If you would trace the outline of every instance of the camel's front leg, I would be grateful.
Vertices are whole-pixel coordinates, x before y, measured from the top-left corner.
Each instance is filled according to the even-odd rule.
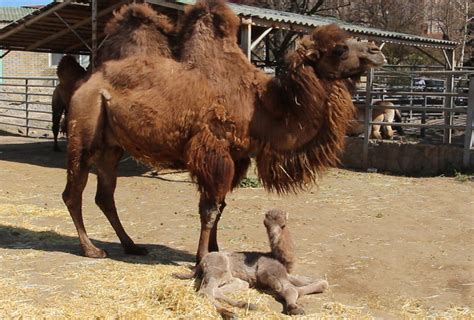
[[[217,213],[216,218],[213,226],[211,230],[209,243],[208,250],[210,252],[220,251],[219,250],[217,239],[217,234],[218,224],[219,222],[224,209],[226,206],[225,200],[220,203],[218,215]]]
[[[218,204],[214,201],[208,199],[202,194],[199,205],[199,210],[201,225],[201,230],[199,242],[196,259],[198,264],[204,256],[209,252],[211,235],[213,232],[213,241],[215,241],[215,246],[217,246],[217,221],[220,214]]]

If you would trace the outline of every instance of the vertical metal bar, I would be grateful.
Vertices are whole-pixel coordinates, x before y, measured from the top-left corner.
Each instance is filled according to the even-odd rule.
[[[423,110],[421,116],[421,123],[424,124],[426,123],[426,112],[427,111]],[[425,138],[425,130],[426,130],[423,126],[420,131],[420,136],[421,138]],[[427,96],[425,96],[423,100],[423,107],[424,109],[427,105]]]
[[[241,31],[241,47],[250,62],[251,60],[251,32],[252,24],[251,19],[244,19],[242,20]]]
[[[364,130],[364,134],[363,157],[363,162],[365,169],[368,169],[369,163],[368,155],[369,151],[369,140],[372,128],[371,122],[372,120],[372,90],[373,84],[374,70],[372,67],[368,72],[367,76],[366,87],[366,102],[365,109]]]
[[[25,80],[25,101],[26,119],[26,135],[28,138],[29,134],[29,80],[27,77]]]
[[[463,167],[468,168],[470,164],[470,159],[471,149],[473,145],[474,141],[474,134],[473,130],[474,126],[474,75],[471,74],[469,87],[469,91],[467,111],[466,127],[465,134],[464,144],[463,157]]]
[[[410,96],[409,100],[410,102],[409,119],[410,122],[414,121],[413,120],[413,96]],[[414,84],[413,85],[414,79],[414,75],[412,74],[410,74],[410,92],[413,92],[413,88]],[[413,72],[413,70],[410,71]]]
[[[454,73],[447,76],[445,93],[446,92],[452,93],[454,90]],[[453,113],[450,111],[444,111],[444,121],[445,125],[453,125]],[[452,129],[450,128],[444,130],[443,143],[450,144],[452,140]],[[455,54],[454,50],[448,50],[449,56],[451,62],[448,66],[453,72],[455,68]],[[444,107],[449,109],[453,108],[453,97],[451,96],[449,97],[445,97],[445,103]]]
[[[91,48],[91,57],[90,62],[91,70],[94,71],[96,58],[97,50],[97,0],[92,0],[92,19],[91,24],[92,22]]]

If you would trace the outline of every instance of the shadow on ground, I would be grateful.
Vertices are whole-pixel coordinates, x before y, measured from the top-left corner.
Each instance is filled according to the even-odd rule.
[[[51,168],[59,168],[66,169],[66,141],[60,141],[59,144],[62,152],[54,152],[52,140],[28,138],[13,136],[9,136],[0,134],[0,160],[27,164]],[[150,170],[148,168],[138,163],[128,156],[124,156],[119,166],[119,176],[135,176],[142,175]],[[17,139],[21,143],[14,143]]]
[[[35,231],[19,227],[12,226],[0,225],[0,248],[4,249],[13,250],[30,249],[51,252],[62,252],[82,256],[78,238],[60,234],[53,231]],[[149,244],[138,244],[145,247],[150,253],[146,256],[133,256],[124,254],[120,243],[92,240],[94,244],[108,252],[108,258],[119,261],[137,264],[153,264],[176,265],[180,262],[186,262],[195,263],[195,255],[185,251],[171,248],[165,245]]]

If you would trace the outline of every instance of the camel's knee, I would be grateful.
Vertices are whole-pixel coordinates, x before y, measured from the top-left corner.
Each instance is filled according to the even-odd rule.
[[[112,199],[113,195],[109,194],[110,193],[97,192],[95,198],[95,203],[100,209],[104,210],[113,207],[113,203]]]

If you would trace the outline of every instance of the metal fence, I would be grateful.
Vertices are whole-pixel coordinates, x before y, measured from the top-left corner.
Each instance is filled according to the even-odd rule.
[[[53,91],[57,82],[57,78],[43,77],[0,77],[0,126],[8,131],[19,133],[26,136],[47,136],[51,131],[52,120],[51,101]]]
[[[365,111],[364,130],[364,147],[363,154],[364,162],[368,164],[369,140],[372,125],[382,125],[386,123],[371,121],[373,109],[382,108],[374,104],[374,100],[379,99],[393,101],[395,109],[399,109],[404,114],[404,121],[395,123],[393,125],[419,130],[419,138],[425,138],[427,130],[436,130],[441,133],[439,142],[450,144],[454,143],[463,145],[465,167],[469,164],[470,156],[474,141],[473,129],[474,113],[474,70],[454,71],[415,71],[411,70],[407,71],[386,68],[381,71],[372,71],[368,74],[364,92],[359,92],[356,98],[364,100],[362,107]],[[51,105],[52,93],[58,80],[52,77],[0,77],[0,127],[6,128],[10,131],[27,136],[47,136],[51,134],[52,116]],[[433,87],[419,85],[418,79],[432,80]],[[464,139],[453,140],[453,129],[458,133],[457,137]]]
[[[464,152],[463,163],[467,167],[469,163],[474,140],[473,131],[474,96],[474,70],[454,71],[402,71],[385,69],[381,71],[372,71],[368,73],[364,94],[359,93],[365,102],[361,107],[365,109],[364,126],[364,144],[363,155],[364,163],[368,164],[369,144],[372,125],[383,125],[387,123],[372,121],[372,113],[374,109],[380,109],[386,107],[374,105],[374,100],[388,100],[394,103],[394,108],[404,113],[404,121],[392,123],[396,126],[419,129],[419,138],[425,138],[427,130],[442,132],[439,142],[447,144],[463,144]],[[431,81],[438,84],[431,88],[417,83],[417,79],[422,79],[426,81]],[[453,131],[458,132],[457,136],[464,139],[453,140]]]

